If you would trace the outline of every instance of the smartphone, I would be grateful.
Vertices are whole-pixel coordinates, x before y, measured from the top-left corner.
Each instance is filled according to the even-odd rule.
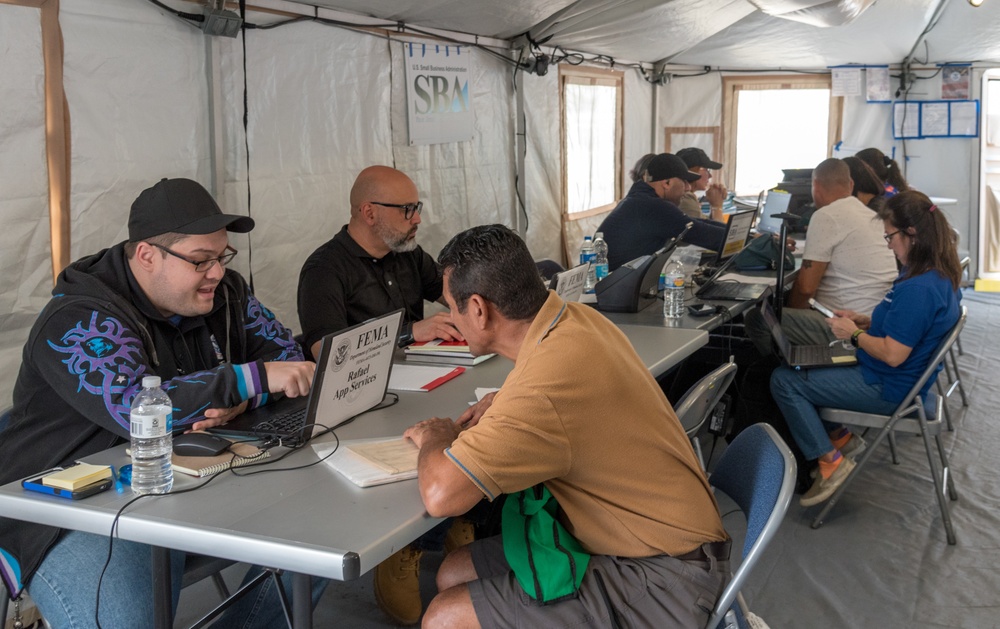
[[[56,470],[48,470],[37,476],[23,480],[21,484],[24,489],[38,492],[73,500],[79,500],[102,492],[110,488],[114,485],[114,478],[109,478],[103,479],[79,488],[75,490],[70,490],[47,486],[43,484],[42,480],[44,476]]]
[[[710,315],[716,313],[716,307],[708,304],[701,303],[699,304],[692,304],[688,306],[688,310],[691,315],[697,317]]]
[[[834,318],[836,316],[833,311],[828,308],[811,297],[808,301],[809,301],[810,306],[829,318]]]

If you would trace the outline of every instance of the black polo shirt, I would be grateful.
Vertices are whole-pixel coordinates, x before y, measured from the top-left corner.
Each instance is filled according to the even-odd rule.
[[[443,286],[442,276],[433,258],[419,247],[410,252],[402,253],[391,252],[380,259],[373,258],[350,236],[346,224],[341,231],[311,254],[301,270],[298,288],[298,312],[304,338],[304,349],[308,353],[313,344],[327,335],[401,308],[404,309],[404,333],[408,333],[413,322],[423,319],[423,300],[436,301],[441,297]]]

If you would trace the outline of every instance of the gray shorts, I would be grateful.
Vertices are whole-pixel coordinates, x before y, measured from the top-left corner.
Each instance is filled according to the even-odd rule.
[[[473,564],[479,579],[468,584],[477,619],[484,629],[512,627],[527,629],[569,627],[612,627],[611,614],[615,614],[619,626],[626,628],[704,627],[709,615],[729,578],[729,561],[714,563],[695,561],[685,561],[664,555],[645,558],[627,558],[607,556],[592,556],[576,598],[543,605],[530,598],[519,585],[505,558],[500,535],[474,542],[470,547]]]

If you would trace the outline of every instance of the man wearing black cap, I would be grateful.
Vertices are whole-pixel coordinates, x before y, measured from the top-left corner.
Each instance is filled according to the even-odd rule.
[[[703,149],[695,147],[688,147],[680,150],[677,154],[685,163],[690,171],[699,175],[699,179],[691,183],[692,190],[681,197],[679,207],[688,216],[694,218],[703,218],[701,203],[696,195],[697,191],[704,191],[704,201],[708,202],[711,209],[711,219],[719,221],[723,220],[723,204],[728,194],[726,187],[720,183],[710,183],[712,176],[712,170],[720,170],[723,165],[710,159]]]
[[[656,156],[650,161],[642,180],[634,183],[627,195],[598,227],[608,245],[610,271],[640,256],[651,254],[664,246],[668,240],[680,234],[690,221],[694,224],[684,237],[684,242],[715,250],[721,246],[725,233],[725,225],[715,221],[689,218],[676,206],[682,195],[690,189],[690,184],[700,176],[689,171],[685,163],[675,155],[664,153]]]
[[[129,409],[145,375],[159,375],[173,403],[173,425],[198,429],[220,424],[246,409],[265,402],[269,394],[306,395],[311,385],[315,365],[305,361],[290,332],[251,294],[243,278],[225,267],[237,253],[228,243],[227,232],[248,233],[255,225],[249,217],[224,214],[204,187],[189,179],[164,179],[141,193],[132,206],[128,222],[129,240],[73,263],[58,276],[52,299],[36,319],[23,352],[23,360],[15,386],[9,427],[0,434],[0,484],[56,466],[65,466],[130,439]],[[107,537],[0,518],[0,571],[12,594],[26,586],[50,626],[69,626],[82,618],[87,623],[94,621],[98,579],[109,555]],[[148,546],[117,539],[100,598],[100,618],[104,627],[151,626],[153,618]],[[281,608],[250,596],[236,617],[265,625],[279,618]],[[175,604],[185,555],[175,551],[172,555]]]

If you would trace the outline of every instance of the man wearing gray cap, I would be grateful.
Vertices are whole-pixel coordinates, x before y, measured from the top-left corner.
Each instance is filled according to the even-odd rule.
[[[718,222],[687,217],[677,206],[682,195],[690,189],[690,183],[700,176],[689,171],[686,164],[677,156],[665,153],[657,155],[650,160],[642,179],[634,183],[627,195],[603,221],[597,231],[602,232],[609,249],[609,270],[613,271],[623,264],[643,255],[651,254],[663,247],[669,239],[678,236],[688,223],[694,223],[683,240],[687,243],[714,250],[719,248],[725,235],[725,226]]]
[[[29,334],[15,387],[9,426],[0,435],[0,483],[7,483],[56,466],[72,465],[74,461],[128,441],[130,407],[145,375],[159,375],[172,400],[174,427],[197,429],[218,425],[278,392],[293,398],[309,392],[315,364],[305,361],[290,332],[256,299],[241,276],[225,268],[237,253],[228,243],[228,232],[247,233],[255,226],[251,217],[224,214],[204,187],[189,179],[164,179],[141,193],[130,209],[128,240],[72,263],[58,276],[52,299],[42,311]],[[50,626],[61,627],[99,620],[104,627],[153,626],[150,546],[116,539],[110,556],[107,537],[0,518],[0,574],[13,599],[26,587]],[[268,626],[282,618],[276,594],[269,581],[255,596],[244,597],[229,613],[244,626]],[[173,605],[177,604],[185,554],[172,550]],[[97,588],[107,561],[98,609]]]

